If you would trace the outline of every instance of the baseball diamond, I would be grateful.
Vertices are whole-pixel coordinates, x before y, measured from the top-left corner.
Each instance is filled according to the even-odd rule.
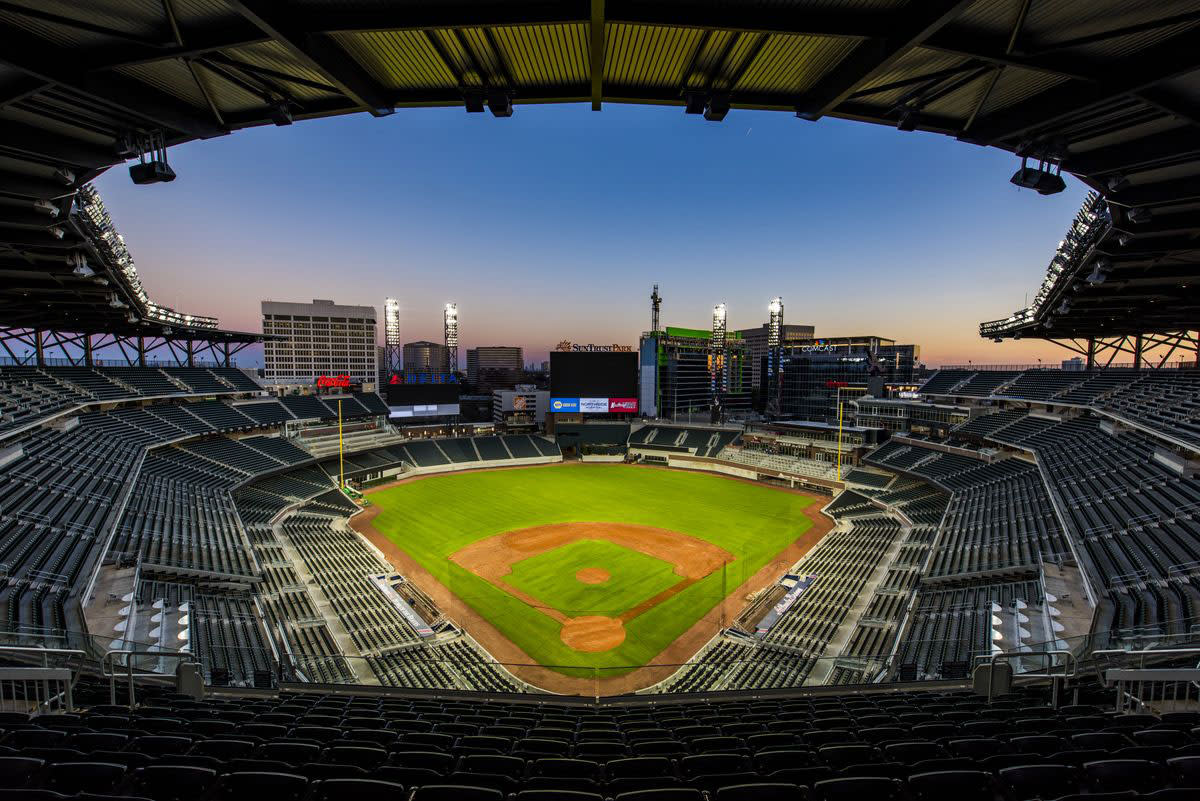
[[[615,464],[572,464],[470,472],[411,479],[370,492],[375,514],[356,526],[386,551],[422,568],[412,573],[419,585],[427,574],[426,592],[450,594],[448,615],[456,620],[478,615],[529,662],[571,677],[588,676],[597,667],[614,677],[658,661],[683,634],[707,625],[709,638],[719,630],[724,600],[742,598],[778,577],[779,560],[795,561],[789,549],[802,539],[808,548],[816,541],[805,536],[813,526],[814,497],[761,484],[700,473]],[[467,623],[467,629],[496,654],[497,648]],[[693,655],[674,649],[669,658],[680,662]],[[770,564],[775,575],[755,575]]]

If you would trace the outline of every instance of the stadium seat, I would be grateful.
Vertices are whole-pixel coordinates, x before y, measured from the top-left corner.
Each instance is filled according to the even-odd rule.
[[[429,784],[415,788],[411,797],[411,801],[504,801],[504,794],[499,790],[473,786],[463,786],[444,784]]]
[[[299,801],[308,790],[308,780],[302,775],[277,772],[234,772],[221,777],[220,788],[222,796],[230,801],[260,801],[265,797],[270,798],[274,801]]]
[[[816,782],[812,787],[812,797],[817,801],[859,801],[864,798],[874,801],[899,801],[903,796],[903,784],[898,780],[873,777],[852,777],[829,779]]]
[[[1164,783],[1164,772],[1162,767],[1156,763],[1143,760],[1110,759],[1087,762],[1082,766],[1089,788],[1095,792],[1108,792],[1131,791],[1142,793],[1147,793],[1161,788]]]
[[[19,756],[0,756],[0,786],[11,788],[20,788],[26,786],[34,775],[40,772],[45,764],[44,760]]]
[[[196,801],[206,796],[217,781],[217,771],[212,769],[174,765],[151,765],[137,770],[134,779],[134,787],[137,792],[160,801]]]
[[[88,762],[61,762],[53,765],[49,768],[45,782],[45,788],[68,794],[90,791],[104,793],[112,791],[125,778],[126,770],[124,765],[110,763]]]
[[[322,781],[315,786],[311,795],[312,801],[395,801],[404,797],[404,787],[390,782],[361,778],[330,778]]]
[[[1080,792],[1078,770],[1071,766],[1058,764],[1041,764],[1004,768],[998,771],[999,782],[1012,801],[1026,801],[1033,799],[1056,798]]]
[[[963,798],[985,798],[993,793],[993,779],[987,772],[970,770],[951,770],[920,773],[908,777],[908,789],[916,801],[958,801]]]

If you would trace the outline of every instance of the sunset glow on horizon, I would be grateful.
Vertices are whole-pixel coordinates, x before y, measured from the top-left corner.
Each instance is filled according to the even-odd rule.
[[[832,119],[809,124],[784,114],[735,110],[721,126],[684,115],[679,109],[609,105],[599,115],[582,106],[526,106],[509,119],[464,114],[461,109],[405,109],[384,120],[355,116],[249,130],[171,149],[176,182],[140,188],[119,168],[96,181],[153,299],[182,311],[217,315],[225,328],[261,332],[259,301],[327,299],[382,308],[384,297],[398,297],[403,340],[441,339],[441,309],[447,301],[459,303],[462,348],[494,344],[521,345],[527,362],[541,361],[559,340],[633,344],[649,324],[649,293],[654,282],[661,288],[663,324],[705,328],[714,303],[728,304],[730,330],[764,324],[770,298],[783,296],[787,323],[815,325],[817,336],[875,335],[920,345],[924,363],[1055,363],[1073,354],[1051,343],[1027,340],[997,344],[978,338],[978,322],[1008,316],[1036,291],[1051,255],[1086,191],[1072,178],[1063,194],[1045,198],[1009,185],[1015,157],[942,137]]]

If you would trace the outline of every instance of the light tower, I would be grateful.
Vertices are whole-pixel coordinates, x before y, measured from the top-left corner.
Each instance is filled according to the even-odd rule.
[[[447,353],[447,371],[452,374],[457,372],[459,363],[458,357],[459,329],[457,307],[456,303],[446,303],[444,310],[444,336]]]
[[[728,375],[726,359],[726,303],[720,303],[713,308],[712,323],[712,334],[710,342],[709,365],[711,381],[711,394],[714,402],[714,406],[719,405],[722,395],[728,390]]]
[[[766,409],[768,414],[776,416],[781,413],[782,397],[782,334],[784,305],[781,297],[775,297],[768,305],[769,316],[767,338],[767,371],[764,389],[767,398]]]
[[[402,372],[402,348],[400,328],[400,318],[399,303],[396,298],[385,298],[384,313],[384,361],[382,368],[386,381]]]
[[[655,333],[659,331],[660,321],[660,313],[662,298],[658,292],[658,285],[654,283],[652,293],[650,297],[651,307],[651,323],[650,332]]]

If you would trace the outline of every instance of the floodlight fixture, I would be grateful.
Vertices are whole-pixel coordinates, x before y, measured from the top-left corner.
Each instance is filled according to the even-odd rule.
[[[1144,224],[1150,222],[1153,216],[1151,209],[1144,207],[1133,207],[1128,210],[1126,215],[1130,222],[1137,224]]]
[[[513,113],[512,96],[512,92],[507,90],[492,89],[487,92],[487,101],[488,107],[494,117],[501,118],[511,117]]]
[[[705,93],[700,90],[687,90],[683,92],[685,104],[685,113],[698,115],[704,113],[707,99]]]
[[[1022,166],[1011,177],[1010,182],[1019,187],[1032,189],[1043,195],[1050,195],[1059,193],[1065,190],[1065,182],[1060,173],[1062,169],[1057,163],[1043,159],[1038,161],[1038,166],[1034,167],[1029,166],[1029,156],[1022,156]]]
[[[82,251],[72,251],[68,256],[68,264],[73,267],[72,272],[75,276],[83,278],[89,278],[95,276],[95,271],[91,269],[87,262],[85,253]]]
[[[134,312],[130,311],[126,316],[127,322],[134,324],[139,323],[140,319]]]
[[[714,92],[709,97],[704,110],[704,118],[708,121],[723,121],[730,109],[730,98],[728,92]]]
[[[293,117],[287,100],[281,99],[270,104],[269,109],[269,114],[272,121],[275,125],[281,127],[293,124]]]
[[[110,308],[119,309],[127,308],[126,304],[118,297],[116,293],[111,293],[108,304]]]
[[[52,218],[57,218],[60,212],[59,207],[47,200],[40,199],[34,201],[33,206],[34,211],[44,214]]]
[[[1108,192],[1113,193],[1122,191],[1129,187],[1130,183],[1127,177],[1119,173],[1114,173],[1106,179],[1105,184]]]
[[[174,181],[177,175],[168,164],[164,133],[160,130],[138,137],[137,152],[139,163],[131,166],[129,170],[133,183],[140,185]]]
[[[476,88],[463,89],[463,94],[465,110],[469,113],[482,113],[485,109],[485,104],[483,90]]]

